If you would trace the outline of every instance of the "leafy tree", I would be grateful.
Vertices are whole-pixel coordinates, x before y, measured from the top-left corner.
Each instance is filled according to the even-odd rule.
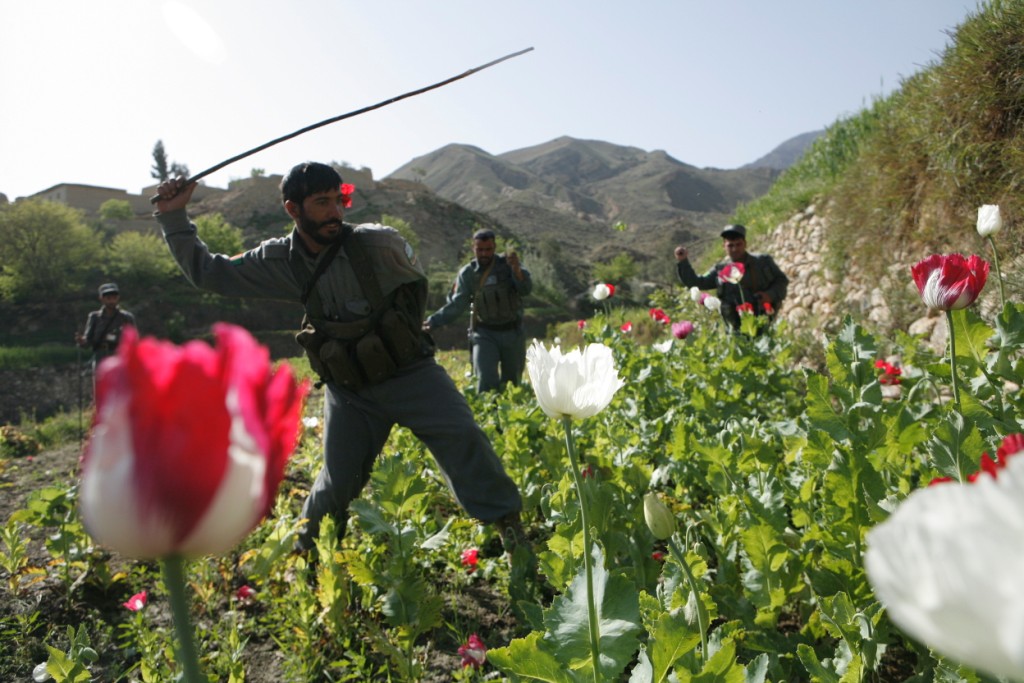
[[[168,158],[162,140],[158,140],[154,146],[153,151],[154,164],[151,169],[151,176],[161,182],[168,180],[171,176],[189,176],[189,170],[186,165],[175,162],[168,164]]]
[[[41,301],[48,300],[82,288],[85,284],[85,277],[99,260],[101,249],[95,232],[85,223],[81,212],[59,203],[37,200],[26,200],[10,205],[0,206],[0,297],[12,301]]]
[[[151,176],[161,182],[166,181],[169,177],[168,161],[162,140],[157,140],[154,146],[152,154],[154,159],[154,163],[151,169]]]
[[[195,219],[199,236],[207,245],[213,253],[233,255],[243,252],[243,234],[241,229],[227,222],[221,213],[212,213],[199,216]]]
[[[593,264],[593,278],[600,282],[609,282],[624,285],[638,274],[639,268],[632,256],[627,253],[620,253],[609,262]]]
[[[115,199],[109,199],[102,203],[99,209],[99,215],[102,221],[106,221],[129,220],[134,218],[134,212],[130,204],[127,200]]]
[[[134,231],[127,231],[116,235],[108,249],[109,257],[109,267],[112,274],[120,280],[136,287],[160,282],[174,275],[178,268],[162,239],[154,234],[144,234]]]
[[[420,241],[418,236],[408,222],[398,217],[386,214],[383,214],[381,218],[382,223],[396,229],[408,243],[412,246],[414,250],[418,250]]]
[[[250,177],[255,178],[260,178],[266,176],[266,172],[264,168],[257,167],[253,167],[250,172]]]

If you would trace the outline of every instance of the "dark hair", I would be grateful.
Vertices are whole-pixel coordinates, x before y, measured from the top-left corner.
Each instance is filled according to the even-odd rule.
[[[495,234],[492,230],[488,229],[482,229],[475,232],[472,237],[473,241],[491,241],[495,240]]]
[[[331,166],[316,162],[304,162],[293,167],[283,179],[280,186],[283,200],[301,203],[306,198],[313,194],[340,188],[342,181],[340,174]]]

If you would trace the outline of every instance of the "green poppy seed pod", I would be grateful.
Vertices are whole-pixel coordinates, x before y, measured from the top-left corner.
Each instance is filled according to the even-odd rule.
[[[675,518],[667,506],[663,504],[655,493],[651,492],[644,496],[644,515],[647,526],[657,539],[662,540],[670,538],[675,530]]]

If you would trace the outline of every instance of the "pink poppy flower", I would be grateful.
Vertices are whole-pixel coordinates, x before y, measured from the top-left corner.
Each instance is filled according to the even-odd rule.
[[[131,611],[139,611],[144,608],[147,603],[148,599],[147,591],[144,590],[132,596],[127,601],[123,603],[124,607]]]
[[[351,208],[352,204],[352,195],[355,190],[355,185],[348,183],[341,183],[340,190],[343,208]]]
[[[912,275],[925,305],[932,309],[947,311],[965,308],[975,301],[984,287],[989,273],[990,264],[976,255],[966,258],[958,253],[949,255],[932,255],[911,267]]]
[[[460,646],[457,653],[462,657],[462,664],[464,668],[471,666],[478,668],[482,666],[486,661],[486,655],[487,647],[477,634],[471,634],[464,645]]]
[[[684,339],[692,333],[694,329],[693,323],[689,321],[682,321],[677,323],[673,323],[671,327],[672,333],[674,337],[681,340]]]
[[[188,558],[227,552],[244,538],[271,509],[284,469],[300,435],[302,406],[309,383],[297,384],[287,364],[273,371],[268,352],[241,327],[220,323],[214,326],[217,348],[195,340],[180,347],[151,338],[139,339],[133,327],[126,330],[116,355],[103,361],[97,373],[97,402],[92,434],[82,457],[80,505],[84,526],[97,542],[129,557],[153,559],[177,555]]]
[[[586,326],[586,320],[580,319],[577,323],[578,330],[583,330]]]
[[[631,331],[632,329],[632,323],[627,321],[620,328],[621,332],[627,333]]]
[[[478,565],[479,557],[479,552],[477,548],[468,548],[463,551],[461,555],[461,562],[463,566],[467,568],[468,572],[471,573],[475,571]]]
[[[743,263],[733,262],[726,265],[719,270],[718,275],[719,282],[734,284],[738,284],[742,279],[745,273],[745,267]]]

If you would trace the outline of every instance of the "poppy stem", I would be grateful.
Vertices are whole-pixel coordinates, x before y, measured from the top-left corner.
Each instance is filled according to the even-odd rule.
[[[997,280],[999,285],[1001,308],[1005,308],[1006,303],[1003,279],[1001,273],[996,245],[991,235],[987,235],[987,239],[991,247],[993,255],[993,262],[995,267]]]
[[[588,618],[592,665],[595,683],[600,682],[600,631],[597,619],[597,612],[593,586],[593,572],[591,550],[591,537],[586,504],[583,488],[583,479],[577,460],[571,429],[571,417],[562,417],[562,423],[564,428],[568,454],[580,508],[580,513],[584,544],[583,556],[587,591]]]
[[[673,535],[667,541],[669,548],[676,560],[683,569],[692,594],[693,592],[696,608],[696,613],[701,641],[701,660],[706,661],[708,654],[707,635],[706,630],[707,626],[704,621],[706,615],[701,600],[697,582],[687,561],[685,555],[678,546]]]
[[[956,356],[955,333],[952,310],[947,310],[946,315],[949,340],[950,360],[953,398],[958,408],[961,406],[960,401],[958,385],[958,379],[956,367]]]
[[[164,582],[168,592],[177,641],[177,652],[183,671],[182,683],[199,683],[206,680],[202,676],[199,665],[198,654],[190,618],[184,566],[184,559],[177,554],[161,560]]]

